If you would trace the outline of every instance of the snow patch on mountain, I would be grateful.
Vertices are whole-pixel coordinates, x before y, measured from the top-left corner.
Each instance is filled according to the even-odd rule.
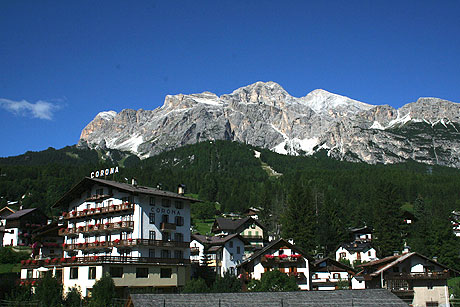
[[[104,120],[109,121],[114,119],[117,114],[118,113],[112,110],[110,111],[104,111],[97,114],[97,117],[99,117]]]

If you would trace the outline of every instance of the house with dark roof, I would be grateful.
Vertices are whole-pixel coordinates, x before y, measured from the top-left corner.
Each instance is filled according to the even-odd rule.
[[[326,290],[349,289],[350,287],[350,283],[351,279],[354,274],[354,270],[350,267],[344,264],[334,260],[330,258],[326,258],[317,260],[313,263],[311,268],[312,282],[312,290]]]
[[[216,274],[223,276],[227,272],[236,275],[236,266],[243,261],[244,250],[245,244],[247,244],[246,240],[238,234],[234,234],[217,236],[208,236],[196,234],[192,234],[190,243],[191,251],[191,259],[192,263],[201,264],[201,263],[207,254],[209,263],[207,265],[215,269]]]
[[[32,232],[32,244],[33,254],[32,254],[35,259],[43,259],[47,258],[50,259],[54,258],[61,257],[63,253],[63,247],[64,237],[59,235],[59,229],[61,229],[57,221],[56,221],[37,229]]]
[[[412,306],[449,306],[449,293],[447,283],[447,279],[458,275],[460,273],[441,264],[434,260],[414,252],[399,255],[395,255],[360,265],[359,268],[363,270],[358,274],[364,280],[366,289],[372,289],[383,288],[389,290]]]
[[[339,261],[343,259],[348,260],[353,267],[355,263],[360,264],[360,263],[373,261],[378,259],[376,255],[376,251],[369,242],[353,241],[355,242],[341,244],[336,250],[335,255],[336,261]]]
[[[236,306],[243,307],[276,306],[284,307],[297,306],[322,307],[326,306],[331,307],[341,307],[345,306],[364,307],[374,306],[385,307],[408,307],[405,303],[392,293],[384,289],[368,289],[366,290],[348,290],[326,291],[308,291],[286,292],[254,292],[232,293],[207,293],[185,294],[131,294],[126,306],[129,307],[155,307],[159,306],[176,307],[232,307]]]
[[[353,241],[370,242],[372,241],[372,238],[373,228],[368,226],[363,226],[365,227],[352,228],[349,230]]]
[[[260,250],[256,251],[252,256],[241,263],[238,267],[238,272],[247,284],[252,279],[260,280],[263,274],[268,271],[274,270],[278,270],[296,278],[297,284],[301,290],[311,290],[310,269],[313,259],[294,245],[283,239],[276,239]]]
[[[8,215],[5,219],[5,231],[3,237],[3,246],[27,246],[31,244],[32,240],[32,232],[36,229],[41,227],[47,224],[48,218],[40,209],[36,208],[31,208],[29,209],[25,209],[19,210],[13,213]]]
[[[0,210],[0,246],[3,246],[3,238],[5,233],[10,233],[10,231],[6,231],[5,229],[6,221],[6,217],[14,213],[15,211],[12,209],[6,206],[1,209]]]
[[[89,296],[97,279],[108,273],[112,276],[118,295],[123,296],[132,288],[150,287],[159,292],[175,292],[185,285],[190,276],[190,205],[198,200],[184,196],[181,189],[176,193],[139,185],[133,180],[131,184],[121,183],[103,179],[86,177],[64,194],[52,207],[62,209],[61,227],[57,232],[63,239],[63,256],[50,259],[27,260],[21,267],[21,280],[28,281],[30,270],[32,278],[37,276],[37,271],[52,271],[55,276],[62,276],[62,284],[66,293],[73,287],[80,287],[83,296]]]
[[[212,232],[216,234],[239,234],[246,239],[248,243],[245,247],[246,257],[250,256],[254,251],[263,247],[264,243],[266,229],[258,220],[249,216],[241,219],[237,219],[217,218],[216,219],[212,227]]]

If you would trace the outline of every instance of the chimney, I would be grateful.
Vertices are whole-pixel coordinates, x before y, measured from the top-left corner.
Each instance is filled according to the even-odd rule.
[[[399,255],[399,251],[393,251],[393,255],[395,256]]]
[[[437,262],[438,261],[438,257],[434,256],[432,258],[433,261]]]
[[[158,190],[162,190],[162,183],[157,183],[156,189],[157,188]]]
[[[132,184],[133,186],[137,186],[138,182],[137,184],[137,179],[133,177],[132,180]]]
[[[179,184],[178,187],[178,194],[183,195],[184,195],[185,191],[185,185],[183,184]]]
[[[405,245],[402,253],[405,254],[409,253],[410,251],[410,246],[406,245],[406,247]]]

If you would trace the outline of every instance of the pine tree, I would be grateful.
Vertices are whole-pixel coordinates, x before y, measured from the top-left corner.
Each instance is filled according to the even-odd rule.
[[[374,225],[375,233],[375,242],[377,246],[377,250],[379,257],[383,257],[391,255],[395,251],[400,251],[402,248],[402,240],[400,227],[401,223],[400,206],[398,202],[396,187],[390,183],[380,183],[377,188],[376,198],[376,205],[374,213],[375,227]]]
[[[296,181],[291,188],[288,196],[287,207],[282,217],[282,234],[284,238],[292,238],[297,246],[308,253],[314,253],[316,246],[316,239],[315,234],[316,224],[316,220],[314,204],[312,198],[311,192],[308,186],[300,184],[299,181]]]

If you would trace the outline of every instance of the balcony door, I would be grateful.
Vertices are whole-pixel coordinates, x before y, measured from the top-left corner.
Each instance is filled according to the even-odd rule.
[[[149,239],[150,241],[154,241],[156,238],[156,232],[154,230],[150,230],[149,233]]]

